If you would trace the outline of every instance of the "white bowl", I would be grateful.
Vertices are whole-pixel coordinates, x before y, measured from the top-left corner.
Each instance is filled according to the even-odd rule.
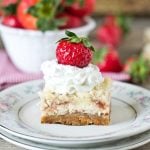
[[[54,59],[55,57],[56,42],[60,39],[65,36],[65,30],[51,31],[44,32],[38,31],[19,29],[12,28],[4,25],[0,24],[0,31],[2,39],[3,42],[8,54],[10,57],[12,61],[16,66],[18,68],[23,71],[28,72],[39,72],[40,70],[40,66],[43,61],[48,60]],[[86,24],[80,27],[76,28],[68,29],[71,31],[81,36],[88,36],[89,33],[94,29],[96,24],[94,20],[90,18],[86,18]]]

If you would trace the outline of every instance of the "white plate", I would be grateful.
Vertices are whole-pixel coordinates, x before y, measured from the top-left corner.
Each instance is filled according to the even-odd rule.
[[[130,136],[138,134],[150,129],[150,92],[142,88],[128,84],[119,82],[114,82],[112,89],[112,117],[111,115],[112,120],[111,125],[107,126],[96,126],[92,125],[88,126],[77,126],[55,125],[57,124],[49,125],[44,125],[40,124],[40,111],[39,104],[40,100],[38,96],[37,92],[42,89],[43,83],[42,81],[32,81],[10,88],[0,93],[0,129],[4,130],[13,135],[26,139],[38,142],[46,143],[56,145],[80,146],[78,144],[82,146],[92,143],[96,143],[118,139],[124,138]]]
[[[2,132],[0,136],[2,138],[8,142],[9,142],[20,147],[22,147],[31,150],[68,150],[66,149],[71,150],[127,150],[139,147],[150,142],[150,131],[148,131],[143,133],[136,136],[135,136],[123,139],[124,140],[119,140],[114,142],[114,141],[112,142],[99,145],[91,145],[91,147],[85,148],[72,148],[60,147],[56,147],[48,145],[43,145],[45,144],[38,143],[31,141],[25,140],[21,138],[18,138],[9,134],[5,132]],[[93,146],[95,147],[92,147]]]

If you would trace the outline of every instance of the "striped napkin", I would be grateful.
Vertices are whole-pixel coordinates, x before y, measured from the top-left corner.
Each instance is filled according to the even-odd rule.
[[[42,78],[42,74],[40,73],[35,74],[27,73],[21,71],[16,68],[13,64],[4,50],[0,50],[0,90],[2,90],[13,85],[27,81],[32,80],[40,79]],[[130,78],[128,74],[120,73],[101,73],[106,77],[110,77],[115,80],[124,81],[128,81]]]
[[[15,84],[31,80],[34,80],[42,78],[42,77],[41,73],[36,74],[26,73],[23,72],[17,69],[13,64],[9,58],[5,51],[1,50],[0,51],[0,90],[4,89]]]

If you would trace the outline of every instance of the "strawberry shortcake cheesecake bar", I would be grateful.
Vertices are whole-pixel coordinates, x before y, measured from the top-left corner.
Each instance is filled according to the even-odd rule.
[[[42,71],[44,75],[45,84],[43,89],[40,93],[41,103],[41,123],[47,123],[51,124],[55,123],[69,125],[107,125],[110,123],[111,101],[111,90],[110,92],[111,84],[111,79],[103,77],[97,66],[90,63],[92,58],[92,54],[94,49],[88,39],[83,37],[79,37],[75,34],[69,31],[66,31],[66,37],[58,41],[58,45],[56,49],[56,59],[49,61],[44,62],[41,67]]]

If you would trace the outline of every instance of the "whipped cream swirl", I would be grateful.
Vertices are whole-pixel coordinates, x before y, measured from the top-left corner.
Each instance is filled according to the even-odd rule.
[[[92,64],[90,64],[86,67],[82,68],[79,68],[74,66],[58,64],[57,60],[53,60],[51,61],[47,61],[42,64],[41,69],[43,71],[45,83],[45,88],[61,94],[67,94],[65,93],[72,94],[78,92],[87,92],[92,90],[95,86],[103,81],[103,78],[100,72],[99,71],[98,67]]]

